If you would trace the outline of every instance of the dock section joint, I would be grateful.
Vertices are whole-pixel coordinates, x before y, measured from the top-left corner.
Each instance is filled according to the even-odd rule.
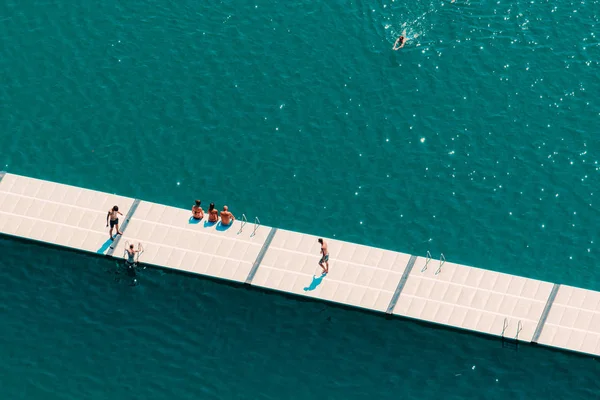
[[[251,284],[254,277],[261,263],[263,258],[275,235],[277,228],[271,228],[269,233],[251,269],[246,280],[245,279],[245,284]]]
[[[121,225],[120,230],[124,233],[130,220],[135,212],[137,208],[140,203],[140,199],[135,199],[132,205],[128,211],[125,217],[124,221]],[[122,235],[117,235],[112,244],[105,255],[109,256],[113,256],[114,251],[118,244]]]
[[[542,332],[543,328],[555,299],[558,291],[560,287],[560,284],[554,284],[550,294],[535,331],[531,341],[533,343],[537,343]]]
[[[409,276],[416,261],[417,257],[412,255],[408,261],[402,276],[394,293],[386,311],[386,314],[392,314],[396,304]]]

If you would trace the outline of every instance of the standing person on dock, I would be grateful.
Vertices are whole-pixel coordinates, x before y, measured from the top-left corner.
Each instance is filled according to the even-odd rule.
[[[227,226],[231,225],[235,219],[234,215],[230,212],[228,210],[228,206],[224,205],[223,210],[220,214],[221,216],[221,224]]]
[[[109,219],[110,217],[110,230],[109,232],[110,240],[114,240],[113,235],[113,229],[115,226],[117,231],[116,235],[122,235],[122,233],[119,229],[119,221],[118,217],[119,215],[123,215],[119,210],[118,206],[116,204],[112,209],[108,211],[107,217],[106,221],[107,221],[106,227],[108,227],[109,225]]]
[[[195,204],[192,208],[192,217],[196,220],[200,220],[204,217],[204,213],[202,207],[199,205],[201,205],[201,201],[199,200],[195,200]]]
[[[215,207],[214,203],[210,203],[208,211],[208,222],[215,223],[218,221],[219,213],[217,209],[215,209]]]
[[[320,252],[322,255],[321,260],[320,258],[319,264],[323,270],[323,275],[327,274],[328,272],[329,266],[328,262],[329,258],[329,253],[327,243],[321,238],[319,238],[318,241],[321,245],[321,249]]]

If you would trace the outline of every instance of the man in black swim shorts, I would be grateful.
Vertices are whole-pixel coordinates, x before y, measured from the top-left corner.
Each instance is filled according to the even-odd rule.
[[[118,217],[119,215],[123,215],[119,210],[118,206],[115,205],[112,209],[108,211],[107,218],[107,222],[106,227],[108,227],[109,225],[109,219],[110,217],[110,229],[109,234],[110,240],[114,240],[113,235],[113,228],[116,227],[117,233],[117,235],[122,235],[122,233],[119,229],[119,221]]]

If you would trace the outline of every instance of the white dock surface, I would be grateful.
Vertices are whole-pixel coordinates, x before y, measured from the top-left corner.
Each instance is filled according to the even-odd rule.
[[[254,278],[252,285],[368,309],[385,312],[409,259],[410,255],[325,238],[330,254],[330,273],[325,277],[321,276],[322,270],[318,263],[320,259],[320,245],[317,241],[318,237],[285,230],[278,230],[271,243]]]
[[[546,345],[594,355],[600,355],[600,293],[570,286],[561,285],[549,313],[539,339],[538,343]]]
[[[418,257],[401,294],[394,310],[395,314],[493,335],[501,336],[504,330],[504,337],[529,342],[532,338],[553,285],[549,283],[477,268],[445,262],[438,271],[440,260],[431,259],[425,270],[426,258]],[[517,337],[518,327],[522,328]]]
[[[388,313],[463,329],[595,355],[600,355],[600,293],[446,262],[442,266],[439,260],[425,258],[326,238],[330,254],[330,273],[324,277],[319,266],[320,246],[316,236],[248,224],[243,225],[238,220],[230,227],[190,219],[191,211],[76,187],[10,174],[0,174],[0,233],[97,254],[110,255],[109,246],[114,246],[113,257],[123,258],[125,245],[142,243],[144,248],[140,262],[166,268],[239,282],[245,282],[255,286],[374,311]],[[124,215],[119,218],[122,227],[131,208],[132,213],[120,241],[111,242],[106,225],[107,211],[117,204]]]
[[[16,175],[6,174],[0,182],[0,232],[10,235],[94,253],[106,254],[111,243],[106,226],[107,211],[115,205],[119,205],[119,211],[126,215],[133,203],[134,199]],[[124,221],[124,216],[120,217],[120,222]]]
[[[133,243],[136,248],[139,242],[143,243],[144,251],[140,258],[141,262],[157,266],[241,282],[245,282],[270,229],[269,227],[259,227],[253,236],[253,224],[247,224],[240,233],[241,222],[237,221],[227,228],[219,223],[208,223],[207,217],[200,221],[190,220],[191,210],[186,210],[142,201],[130,221],[124,236],[115,249],[114,256],[123,257],[126,242]]]

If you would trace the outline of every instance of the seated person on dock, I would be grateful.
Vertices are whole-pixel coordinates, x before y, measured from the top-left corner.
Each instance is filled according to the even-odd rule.
[[[210,203],[208,211],[208,222],[210,222],[214,223],[218,221],[219,214],[218,210],[215,209],[214,203]]]
[[[201,205],[201,201],[199,200],[195,200],[195,204],[192,208],[192,217],[196,220],[200,220],[204,217],[204,213],[203,210],[200,205]]]
[[[227,226],[231,225],[235,219],[234,215],[230,212],[228,210],[228,206],[224,205],[222,213],[221,211],[221,224]]]

